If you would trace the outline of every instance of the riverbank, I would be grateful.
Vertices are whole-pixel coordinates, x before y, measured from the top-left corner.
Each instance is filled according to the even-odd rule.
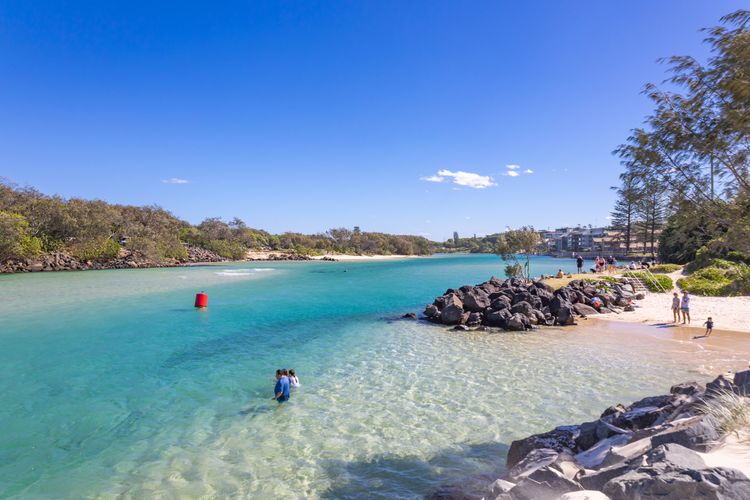
[[[382,254],[364,255],[359,255],[332,253],[328,253],[321,255],[314,255],[310,256],[281,251],[263,250],[249,250],[246,254],[246,260],[255,261],[305,260],[338,261],[372,261],[393,260],[415,258],[425,256],[392,254],[386,255]]]

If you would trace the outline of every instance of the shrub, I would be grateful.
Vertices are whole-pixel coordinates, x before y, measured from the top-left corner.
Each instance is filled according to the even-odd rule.
[[[33,257],[42,253],[42,243],[38,238],[31,236],[28,221],[24,216],[18,214],[5,211],[0,211],[0,262],[13,257]]]
[[[662,274],[658,274],[649,276],[647,273],[640,271],[628,271],[623,274],[623,276],[628,277],[637,278],[641,280],[649,291],[654,292],[661,292],[665,291],[670,292],[673,288],[673,282],[670,277]]]
[[[658,264],[650,266],[649,270],[653,273],[661,273],[665,274],[674,272],[680,270],[682,266],[675,264]]]
[[[713,296],[745,295],[750,294],[750,266],[743,263],[736,263],[720,259],[713,259],[708,266],[698,270],[686,277],[680,279],[677,283],[680,288],[696,295]]]
[[[241,243],[225,240],[210,240],[205,246],[205,248],[214,252],[225,258],[235,260],[243,259],[247,253],[247,249]]]
[[[69,250],[72,255],[79,260],[83,261],[94,260],[107,260],[112,259],[118,256],[121,247],[118,243],[109,238],[98,238],[94,239],[78,242],[70,246]]]

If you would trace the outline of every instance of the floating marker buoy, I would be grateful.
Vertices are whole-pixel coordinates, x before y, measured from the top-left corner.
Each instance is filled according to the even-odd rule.
[[[207,294],[202,291],[201,292],[196,294],[195,301],[195,307],[198,308],[206,308],[208,303],[208,298]]]

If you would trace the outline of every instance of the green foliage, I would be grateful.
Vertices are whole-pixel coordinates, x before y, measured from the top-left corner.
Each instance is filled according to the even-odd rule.
[[[239,260],[245,257],[247,250],[240,242],[218,239],[207,241],[205,248],[214,252],[227,259]]]
[[[70,254],[82,261],[101,261],[116,258],[120,250],[120,245],[111,239],[107,238],[98,238],[85,241],[77,242],[69,247]]]
[[[22,215],[6,211],[0,211],[0,261],[15,257],[33,257],[39,255],[42,251],[42,243],[38,238],[31,236],[29,224],[26,218]]]
[[[510,263],[505,266],[505,273],[508,278],[524,278],[523,266],[518,263]]]
[[[670,292],[673,288],[673,282],[670,277],[662,274],[656,274],[650,277],[647,273],[640,271],[626,271],[622,276],[636,278],[641,280],[650,292],[661,292],[665,291]]]
[[[518,268],[523,268],[521,275],[530,280],[530,257],[533,253],[539,244],[541,239],[539,233],[529,226],[514,230],[509,230],[499,235],[497,239],[496,253],[507,263],[506,273],[511,266],[515,273]],[[525,253],[525,264],[521,265],[518,260],[518,253]]]
[[[665,274],[672,273],[681,269],[682,266],[675,264],[658,264],[650,266],[649,270],[653,273],[660,273]]]
[[[750,295],[750,266],[744,263],[733,262],[721,259],[712,259],[703,267],[686,277],[680,279],[676,282],[680,288],[696,295],[713,296]]]

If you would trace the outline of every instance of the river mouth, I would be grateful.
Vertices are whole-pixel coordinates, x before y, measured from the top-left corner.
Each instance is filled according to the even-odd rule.
[[[103,306],[89,312],[63,305],[51,316],[15,318],[10,325],[32,325],[27,334],[18,327],[0,335],[1,384],[5,398],[0,417],[4,432],[0,443],[0,496],[70,497],[245,496],[256,498],[416,498],[445,483],[501,470],[510,441],[557,426],[591,420],[609,406],[668,391],[673,383],[690,380],[705,382],[723,370],[745,368],[750,356],[750,336],[720,332],[707,339],[693,339],[694,331],[591,320],[572,328],[547,328],[528,333],[455,332],[445,327],[407,320],[384,321],[385,316],[397,316],[403,295],[387,296],[376,280],[390,269],[401,277],[416,265],[423,279],[430,280],[423,261],[359,268],[349,263],[346,275],[322,264],[280,267],[258,279],[218,276],[231,284],[209,289],[209,310],[201,312],[178,305],[186,296],[184,287],[173,293],[122,297],[126,312]],[[287,404],[271,402],[273,368],[296,367],[302,384]],[[214,268],[149,272],[138,275],[140,281],[195,272],[216,273]],[[353,289],[362,295],[364,287],[350,281],[366,268],[369,274],[361,281],[374,289],[372,298],[344,299]],[[305,308],[274,316],[266,304],[281,301]],[[309,295],[320,288],[320,276],[330,277],[331,296],[315,299]],[[414,292],[416,298],[442,289],[436,279]],[[273,298],[261,299],[261,289]]]

